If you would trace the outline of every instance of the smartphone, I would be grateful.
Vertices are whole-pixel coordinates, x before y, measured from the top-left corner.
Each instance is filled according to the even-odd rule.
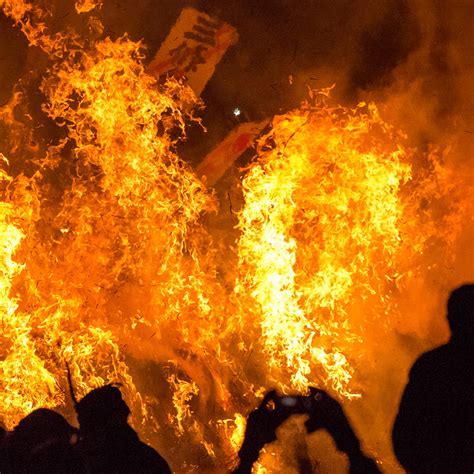
[[[298,398],[294,396],[281,396],[279,400],[280,404],[286,408],[296,408],[296,407],[298,404]]]

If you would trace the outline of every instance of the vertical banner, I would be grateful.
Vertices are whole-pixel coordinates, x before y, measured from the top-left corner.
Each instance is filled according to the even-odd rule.
[[[188,85],[192,88],[196,95],[200,95],[208,81],[212,76],[217,65],[229,47],[238,41],[237,31],[231,25],[191,8],[184,8],[168,36],[147,68],[147,72],[158,78],[166,74],[170,74],[177,78],[183,78]]]

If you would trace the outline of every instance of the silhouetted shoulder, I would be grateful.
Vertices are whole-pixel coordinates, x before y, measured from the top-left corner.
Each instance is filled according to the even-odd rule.
[[[409,373],[409,381],[411,382],[415,381],[419,378],[423,378],[427,377],[431,380],[432,375],[431,372],[434,368],[438,369],[446,366],[450,359],[449,348],[445,345],[424,353],[415,361]]]
[[[141,465],[142,469],[140,472],[147,473],[167,474],[171,474],[171,471],[167,462],[159,453],[149,446],[145,444],[140,442],[140,445],[137,449],[136,453],[137,459]]]
[[[466,384],[466,379],[473,367],[473,354],[472,350],[468,350],[464,347],[459,347],[454,344],[449,343],[421,355],[411,369],[409,383],[422,383],[430,386],[434,384],[448,385],[453,388],[463,388],[468,389],[468,384]]]
[[[453,360],[459,360],[459,356],[467,359],[472,359],[473,353],[471,350],[466,350],[466,348],[457,346],[452,343],[447,343],[447,344],[440,346],[429,351],[424,353],[418,358],[413,367],[420,365],[424,366],[439,363],[445,364],[448,363],[453,362]]]

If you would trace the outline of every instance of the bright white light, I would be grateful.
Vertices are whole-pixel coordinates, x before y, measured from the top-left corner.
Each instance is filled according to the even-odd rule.
[[[239,108],[235,108],[233,111],[234,116],[238,117],[241,114],[241,110]]]

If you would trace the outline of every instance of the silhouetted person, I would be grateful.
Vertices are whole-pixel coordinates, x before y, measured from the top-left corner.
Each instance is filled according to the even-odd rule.
[[[410,372],[409,382],[403,394],[398,414],[393,429],[393,444],[395,453],[402,466],[410,473],[474,473],[474,401],[472,383],[474,368],[473,360],[474,284],[468,284],[454,290],[449,298],[447,307],[451,338],[447,344],[424,354],[416,361]]]
[[[93,474],[138,473],[148,474],[147,473],[165,474],[172,473],[166,461],[153,449],[140,441],[136,432],[128,425],[127,421],[130,411],[127,405],[122,398],[120,390],[114,386],[108,385],[92,391],[76,404],[76,410],[80,427],[80,447],[89,473]]]
[[[361,451],[360,443],[351,426],[341,406],[324,391],[310,387],[310,397],[284,397],[288,398],[295,398],[295,406],[291,408],[286,407],[281,403],[282,398],[277,395],[275,391],[268,392],[257,409],[250,413],[247,423],[244,440],[238,455],[240,463],[234,474],[251,474],[252,467],[264,445],[277,439],[276,429],[287,419],[294,414],[306,414],[310,416],[305,422],[305,426],[309,434],[321,429],[326,429],[334,439],[337,449],[347,454],[350,463],[349,472],[353,474],[379,474],[380,472],[375,462]]]
[[[7,463],[6,454],[6,442],[8,434],[6,430],[1,425],[0,427],[0,473],[6,471],[6,461]]]
[[[4,444],[5,461],[1,472],[7,474],[28,473],[45,474],[64,473],[79,474],[85,472],[79,454],[75,445],[77,438],[77,430],[70,425],[61,415],[51,410],[42,408],[34,411],[20,421],[13,431],[8,434]]]

